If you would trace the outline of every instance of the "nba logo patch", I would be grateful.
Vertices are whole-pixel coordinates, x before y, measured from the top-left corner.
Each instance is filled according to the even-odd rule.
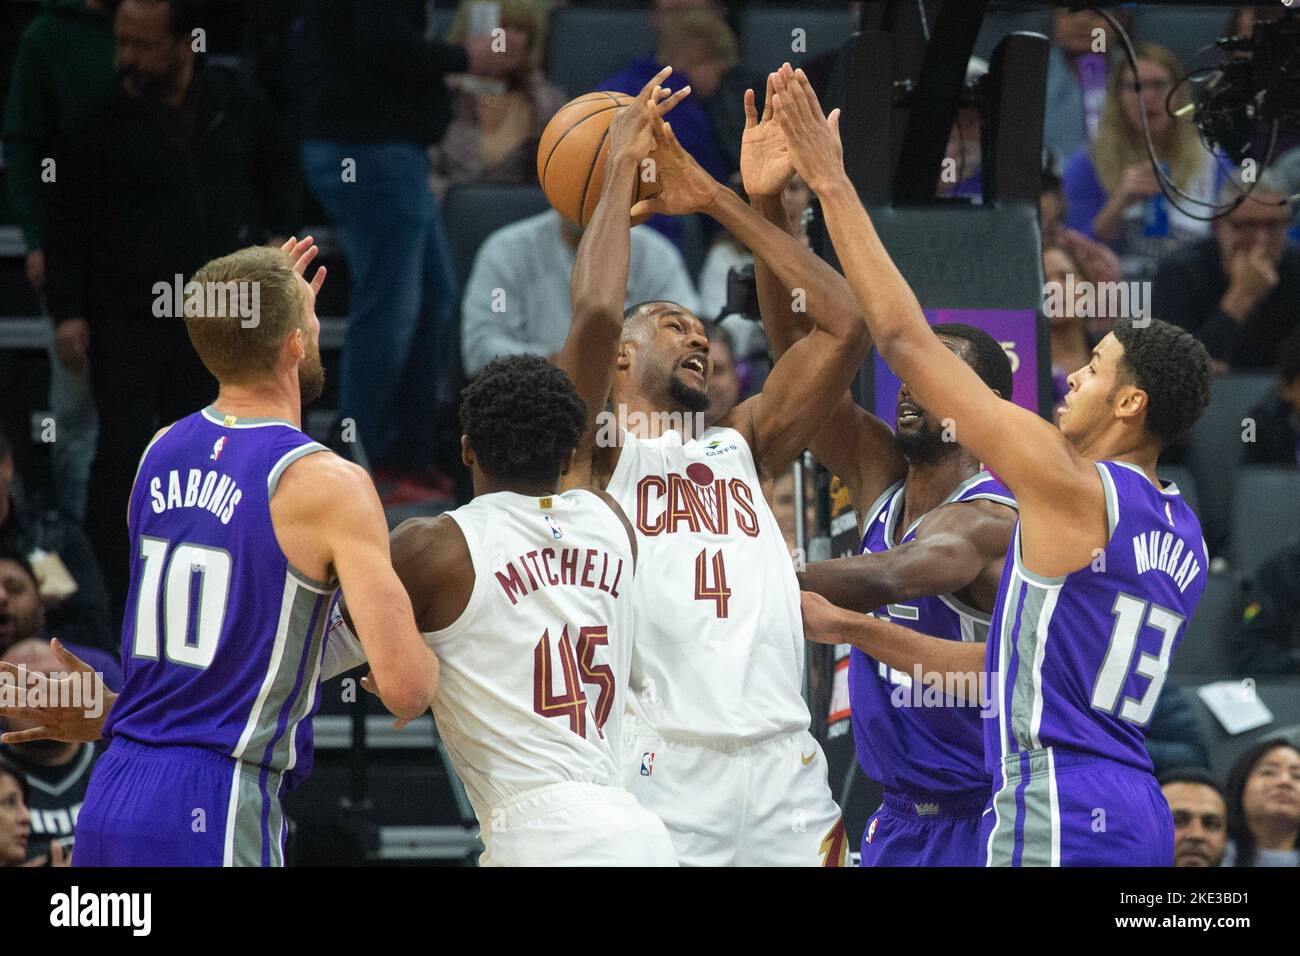
[[[547,523],[550,528],[553,539],[558,540],[562,537],[563,532],[557,522],[549,515],[545,515],[544,517]]]
[[[227,437],[223,435],[214,443],[212,452],[210,456],[210,460],[214,461],[218,460],[227,442]]]
[[[1168,521],[1171,527],[1175,525],[1175,523],[1172,514],[1170,502],[1165,502],[1165,513]]]
[[[652,775],[655,755],[655,752],[645,752],[642,757],[640,771],[641,775],[648,776]]]
[[[878,818],[873,818],[871,821],[866,834],[866,843],[870,844],[872,843],[878,822]]]

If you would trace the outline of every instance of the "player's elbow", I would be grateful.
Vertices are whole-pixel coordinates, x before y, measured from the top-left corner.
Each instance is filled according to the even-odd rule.
[[[382,702],[396,717],[406,720],[412,720],[420,716],[429,709],[436,695],[439,679],[439,663],[435,655],[426,649],[423,660],[416,666],[402,669],[388,687],[381,686]]]

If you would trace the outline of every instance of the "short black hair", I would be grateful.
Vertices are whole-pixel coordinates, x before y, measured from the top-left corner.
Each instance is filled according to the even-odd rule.
[[[1135,386],[1147,393],[1148,401],[1145,422],[1146,431],[1164,447],[1176,440],[1200,418],[1210,401],[1210,372],[1209,355],[1203,344],[1185,329],[1158,319],[1120,319],[1114,326],[1113,333],[1123,348],[1120,366]]]
[[[39,583],[32,565],[26,556],[19,552],[10,548],[0,548],[0,562],[8,561],[18,564],[39,590]]]
[[[1158,775],[1157,782],[1162,788],[1167,785],[1180,783],[1204,785],[1213,789],[1222,798],[1226,799],[1223,787],[1218,778],[1204,767],[1176,767],[1168,769]]]
[[[1285,339],[1279,349],[1278,372],[1283,382],[1290,383],[1300,376],[1300,328],[1298,328]],[[4,457],[2,451],[0,451],[0,458]]]
[[[557,481],[565,464],[580,440],[586,426],[587,408],[566,373],[539,356],[515,356],[493,359],[461,393],[460,416],[462,428],[484,472],[496,480],[537,484]]]
[[[658,305],[677,305],[667,300],[644,300],[626,308],[623,314],[624,323],[635,317],[647,306]]]
[[[963,341],[969,347],[963,357],[984,383],[990,388],[998,392],[1001,397],[1008,400],[1012,399],[1013,377],[1010,362],[1004,349],[989,333],[977,327],[962,323],[941,323],[931,327],[935,334]]]
[[[30,807],[30,788],[26,774],[10,760],[0,753],[0,776],[8,775],[12,777],[18,785],[24,806]]]

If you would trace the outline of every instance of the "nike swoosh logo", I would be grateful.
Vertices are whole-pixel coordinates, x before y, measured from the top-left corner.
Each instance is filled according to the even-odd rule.
[[[801,761],[804,766],[808,765],[814,760],[816,756],[816,752],[810,755],[803,755],[801,751]]]

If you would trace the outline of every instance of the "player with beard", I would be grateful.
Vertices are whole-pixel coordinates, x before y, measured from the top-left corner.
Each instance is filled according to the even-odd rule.
[[[427,710],[437,686],[437,661],[418,633],[410,602],[390,563],[388,529],[377,494],[366,473],[301,432],[301,405],[318,397],[324,384],[314,303],[326,271],[320,268],[309,285],[303,275],[317,251],[309,238],[275,249],[259,246],[207,263],[191,280],[206,291],[239,289],[260,305],[251,323],[223,310],[187,309],[186,328],[199,357],[221,385],[214,404],[161,430],[144,452],[127,508],[132,572],[123,635],[124,688],[101,719],[109,747],[95,769],[77,825],[73,864],[78,866],[283,865],[284,826],[279,793],[303,778],[310,769],[314,714],[329,611],[340,583],[347,589],[352,619],[390,711],[407,720]],[[70,711],[5,708],[3,716],[41,720],[39,727],[6,736],[6,743],[43,738],[83,740],[99,737],[99,722]]]
[[[980,843],[987,866],[1171,865],[1175,850],[1170,810],[1153,777],[1143,739],[1174,651],[1205,587],[1208,559],[1198,520],[1174,486],[1156,478],[1156,462],[1162,450],[1195,422],[1209,402],[1209,354],[1189,333],[1158,319],[1122,321],[1094,349],[1086,366],[1072,373],[1058,430],[1039,416],[996,395],[935,336],[910,288],[888,255],[844,170],[842,147],[801,71],[781,70],[773,104],[793,164],[821,200],[828,231],[867,321],[880,354],[921,404],[942,420],[950,419],[962,444],[986,463],[1015,492],[1019,516],[1002,575],[986,644],[944,640],[836,607],[818,595],[805,593],[802,606],[809,640],[849,644],[907,673],[919,665],[948,691],[968,694],[983,681],[997,702],[984,728],[985,766],[993,780],[993,797],[982,818]]]
[[[806,447],[850,383],[868,348],[858,307],[833,269],[795,239],[768,223],[699,167],[680,147],[667,124],[659,122],[648,158],[624,128],[611,127],[611,147],[600,203],[579,247],[572,278],[574,328],[559,359],[593,414],[613,401],[615,429],[592,421],[565,485],[604,487],[627,513],[637,531],[642,571],[633,582],[638,625],[623,736],[624,783],[640,803],[664,819],[682,865],[840,865],[846,850],[840,816],[829,791],[825,759],[809,731],[809,712],[802,696],[803,652],[797,580],[776,519],[761,494],[760,479],[778,474]],[[711,365],[706,328],[697,316],[674,302],[647,302],[622,311],[627,281],[631,203],[638,173],[649,158],[661,191],[632,214],[705,212],[776,269],[788,287],[801,289],[814,328],[776,363],[762,390],[705,430],[695,416],[706,409]]]
[[[904,382],[897,397],[897,432],[856,404],[847,392],[809,448],[849,489],[863,533],[859,556],[814,564],[799,576],[802,587],[825,595],[838,604],[955,641],[983,641],[1015,519],[1011,493],[980,467],[978,459],[960,446],[937,419],[919,407]],[[938,707],[911,707],[913,680],[854,649],[850,650],[849,689],[855,741],[863,771],[886,787],[885,802],[868,825],[862,848],[862,865],[973,865],[978,862],[979,821],[991,784],[984,766],[978,705],[951,700]],[[793,232],[781,197],[794,172],[772,105],[774,76],[769,76],[763,114],[757,115],[752,94],[747,95],[741,173],[754,210],[785,231]],[[1001,346],[987,333],[965,324],[936,325],[935,334],[999,395],[1011,394],[1011,366]],[[810,330],[806,315],[792,308],[792,292],[760,257],[755,264],[760,309],[774,354],[779,357]]]

